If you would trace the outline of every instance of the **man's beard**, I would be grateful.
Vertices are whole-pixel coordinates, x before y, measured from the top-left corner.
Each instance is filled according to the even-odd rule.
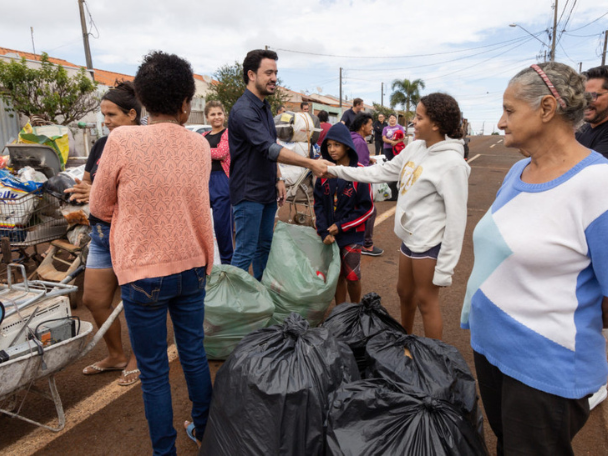
[[[608,118],[608,108],[605,109],[601,111],[595,110],[591,111],[592,117],[588,119],[586,117],[585,119],[588,123],[593,124],[599,124]]]
[[[266,85],[260,84],[256,81],[255,85],[258,92],[259,93],[263,96],[270,96],[274,94],[274,89],[273,91],[269,91]]]

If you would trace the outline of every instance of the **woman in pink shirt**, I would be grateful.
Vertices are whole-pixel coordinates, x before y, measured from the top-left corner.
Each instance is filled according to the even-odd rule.
[[[211,381],[203,341],[204,304],[206,275],[210,273],[213,262],[213,237],[209,198],[209,180],[211,164],[209,145],[205,138],[182,127],[189,117],[195,86],[190,63],[174,55],[158,51],[146,56],[134,80],[136,94],[150,115],[149,125],[115,129],[109,136],[91,192],[91,211],[104,221],[111,222],[110,245],[114,269],[119,282],[133,350],[137,358],[149,431],[155,456],[176,454],[167,351],[167,310],[171,316],[176,342],[192,405],[192,424],[188,427],[189,435],[200,441],[205,430],[211,397]]]
[[[206,103],[204,112],[208,123],[212,127],[211,131],[203,133],[210,145],[212,162],[209,188],[211,205],[213,211],[214,229],[222,264],[230,264],[234,250],[233,239],[233,224],[232,208],[230,200],[229,176],[230,172],[230,155],[228,135],[228,129],[224,126],[225,120],[225,111],[221,102],[214,100]]]

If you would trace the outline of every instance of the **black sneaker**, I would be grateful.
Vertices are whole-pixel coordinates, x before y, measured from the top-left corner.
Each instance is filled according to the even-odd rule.
[[[367,249],[364,247],[362,248],[362,252],[360,252],[364,255],[373,256],[379,256],[383,254],[384,250],[379,248],[375,246],[374,245],[371,249]]]

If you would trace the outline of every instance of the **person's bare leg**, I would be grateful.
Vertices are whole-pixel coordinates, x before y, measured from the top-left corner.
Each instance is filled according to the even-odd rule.
[[[113,311],[112,303],[118,284],[116,277],[112,268],[102,269],[95,269],[87,268],[85,272],[83,302],[90,311],[98,327],[101,327]],[[108,348],[108,357],[94,364],[101,368],[108,368],[117,367],[124,368],[127,364],[127,359],[122,347],[120,322],[117,318],[105,334],[104,339]]]
[[[417,306],[414,300],[414,279],[412,267],[412,259],[400,253],[399,266],[399,271],[397,287],[397,291],[399,296],[401,308],[401,323],[408,334],[412,334],[415,314]]]
[[[338,279],[335,295],[336,306],[343,303],[346,302],[347,288],[346,280],[344,276],[340,275]]]
[[[360,280],[356,280],[358,281],[347,281],[347,285],[348,293],[350,300],[350,302],[355,303],[359,303],[361,300],[361,284]]]
[[[422,316],[425,335],[427,337],[441,340],[443,327],[441,311],[439,303],[439,292],[440,288],[432,283],[436,265],[436,260],[432,259],[415,259],[413,262],[413,273],[415,285],[415,299]]]

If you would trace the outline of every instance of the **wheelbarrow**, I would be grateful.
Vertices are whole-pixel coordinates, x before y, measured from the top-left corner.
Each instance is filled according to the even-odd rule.
[[[9,407],[0,409],[0,413],[13,417],[52,431],[59,432],[65,427],[65,416],[61,399],[56,386],[55,375],[75,361],[85,356],[101,339],[123,309],[123,305],[121,301],[107,320],[89,342],[89,336],[93,330],[93,325],[89,322],[80,322],[74,337],[45,347],[33,342],[31,352],[0,364],[0,401],[8,399]],[[79,268],[59,283],[39,280],[27,280],[25,266],[11,263],[7,269],[7,285],[0,288],[0,301],[10,304],[4,308],[4,315],[0,315],[4,322],[0,321],[0,336],[5,336],[11,329],[10,317],[16,313],[27,314],[33,306],[38,306],[27,320],[18,334],[13,338],[23,337],[22,331],[27,331],[37,310],[53,304],[61,297],[65,306],[69,305],[66,301],[66,295],[77,290],[76,286],[67,284],[85,267]],[[52,426],[35,421],[20,414],[20,407],[15,409],[15,394],[21,391],[25,391],[24,401],[30,391],[54,402],[58,420],[57,426]],[[49,393],[37,388],[34,383],[43,379],[48,379]],[[13,283],[13,269],[20,269],[24,282]],[[13,319],[21,322],[25,319],[13,317]]]

